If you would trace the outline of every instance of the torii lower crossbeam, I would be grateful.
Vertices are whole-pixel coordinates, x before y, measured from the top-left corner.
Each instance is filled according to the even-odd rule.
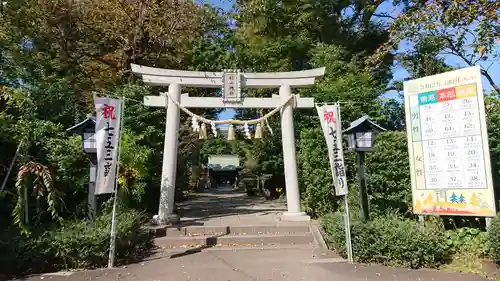
[[[189,94],[182,94],[180,100],[181,105],[186,108],[270,108],[274,109],[281,105],[283,101],[278,95],[272,95],[272,98],[243,98],[241,103],[224,103],[223,99],[219,97],[190,97]],[[164,94],[163,96],[144,96],[144,103],[146,106],[157,107],[166,107],[168,104]],[[314,98],[301,98],[298,94],[293,102],[293,107],[298,108],[314,108]]]

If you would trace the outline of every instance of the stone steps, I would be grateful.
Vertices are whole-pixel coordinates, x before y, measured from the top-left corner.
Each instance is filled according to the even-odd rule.
[[[316,241],[307,223],[291,225],[269,225],[247,226],[177,226],[159,227],[151,228],[155,235],[155,244],[159,247],[164,249],[171,248],[175,248],[220,247],[229,246],[233,247],[242,246],[283,245],[311,245]]]
[[[170,237],[166,236],[155,239],[155,244],[161,248],[193,248],[197,247],[236,246],[251,246],[274,245],[287,245],[308,244],[312,244],[314,241],[314,237],[310,234],[300,233],[302,234],[289,234],[285,235],[273,234],[247,235],[225,235],[209,237],[205,236],[179,237]]]
[[[269,225],[247,226],[181,226],[155,227],[149,228],[155,233],[155,237],[174,236],[209,236],[225,234],[226,235],[233,234],[231,235],[261,234],[280,233],[284,234],[291,233],[310,233],[309,225],[305,224],[301,224],[299,225]]]

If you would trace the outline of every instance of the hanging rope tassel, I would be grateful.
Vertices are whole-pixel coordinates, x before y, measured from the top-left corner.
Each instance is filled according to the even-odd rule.
[[[211,120],[195,114],[184,107],[177,101],[173,98],[172,100],[177,107],[181,110],[190,116],[196,118],[196,121],[203,123],[210,124],[213,122],[215,124],[228,124],[230,123],[240,125],[247,124],[256,124],[271,117],[276,113],[280,111],[281,108],[289,102],[294,99],[295,95],[291,95],[288,99],[284,101],[277,107],[272,110],[262,117],[257,119],[248,120],[242,121],[244,120]],[[170,100],[170,94],[166,93],[167,96]]]
[[[247,139],[251,139],[251,136],[249,128],[248,123],[245,123],[244,126],[244,131],[247,138]]]
[[[255,133],[254,138],[257,139],[261,139],[262,137],[262,127],[260,123],[256,125]]]
[[[200,128],[200,126],[196,117],[197,116],[193,116],[191,119],[191,125],[194,132],[199,132]]]
[[[167,92],[165,97],[171,99],[178,108],[187,114],[192,118],[191,123],[193,131],[198,132],[199,130],[199,139],[207,139],[206,124],[211,125],[212,132],[216,138],[217,136],[217,131],[216,124],[231,124],[228,131],[228,140],[234,140],[235,138],[234,129],[233,124],[244,125],[244,131],[246,138],[251,139],[251,136],[248,125],[258,124],[264,121],[272,136],[273,132],[269,124],[268,119],[280,110],[284,106],[290,101],[294,99],[296,95],[291,95],[288,99],[284,101],[277,107],[263,116],[259,118],[245,121],[241,120],[211,120],[195,114],[184,107],[180,103],[174,99],[173,100]],[[264,124],[260,124],[260,137],[262,137],[262,127],[264,127]],[[203,123],[200,127],[199,123]]]
[[[199,132],[199,139],[207,139],[207,134],[206,125],[207,124],[203,123],[201,125],[201,130]]]
[[[217,135],[217,129],[215,123],[216,122],[211,121],[213,122],[210,123],[212,132],[215,138],[216,136],[217,138],[218,133]]]
[[[235,138],[234,126],[231,124],[230,126],[229,124],[228,133],[228,140],[234,140]]]

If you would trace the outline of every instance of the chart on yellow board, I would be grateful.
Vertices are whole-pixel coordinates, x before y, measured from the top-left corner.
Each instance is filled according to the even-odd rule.
[[[414,213],[421,214],[459,215],[480,216],[494,216],[496,212],[494,200],[484,107],[480,70],[477,66],[404,82],[406,117],[414,209]]]

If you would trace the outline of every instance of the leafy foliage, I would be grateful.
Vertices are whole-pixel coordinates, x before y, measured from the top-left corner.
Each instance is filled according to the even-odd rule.
[[[341,102],[343,127],[365,114],[391,131],[378,135],[375,152],[367,154],[368,182],[371,208],[376,218],[364,226],[356,222],[353,227],[359,261],[414,267],[436,266],[447,257],[447,252],[459,251],[455,244],[462,249],[483,243],[484,233],[472,237],[471,243],[462,241],[460,230],[449,232],[447,237],[431,228],[419,233],[415,223],[387,214],[397,212],[400,216],[411,217],[411,196],[403,104],[399,96],[393,99],[383,96],[389,90],[401,91],[401,81],[392,82],[391,68],[395,59],[415,78],[451,70],[441,55],[448,53],[457,56],[468,65],[483,65],[482,73],[488,79],[487,62],[497,57],[494,39],[498,34],[498,4],[494,1],[330,1],[326,0],[302,1],[238,0],[234,11],[226,13],[206,5],[159,0],[139,1],[104,0],[100,1],[18,0],[1,5],[0,18],[0,174],[3,178],[17,148],[21,150],[15,166],[18,178],[10,178],[1,199],[2,229],[9,227],[11,213],[15,224],[21,225],[24,206],[29,205],[31,240],[16,235],[12,247],[4,241],[0,246],[21,261],[19,265],[35,264],[40,270],[55,267],[92,267],[101,265],[106,256],[103,246],[107,241],[108,213],[97,219],[95,228],[89,228],[79,218],[85,218],[89,170],[87,157],[81,150],[80,137],[66,135],[65,129],[94,111],[92,94],[126,98],[125,117],[119,183],[124,205],[128,208],[142,208],[151,213],[157,212],[165,122],[165,108],[148,108],[142,103],[144,95],[157,94],[166,89],[145,86],[130,71],[130,63],[157,67],[190,70],[217,71],[226,68],[237,68],[247,71],[286,71],[325,67],[326,75],[311,88],[298,90],[298,94],[315,98],[316,102]],[[274,135],[266,130],[263,140],[246,140],[240,136],[237,141],[229,143],[221,136],[202,141],[192,132],[188,118],[183,113],[180,121],[177,190],[193,190],[204,180],[203,167],[210,154],[237,153],[244,162],[246,176],[274,175],[266,183],[266,188],[285,190],[279,118],[269,119]],[[323,135],[318,124],[316,110],[294,110],[300,185],[305,210],[315,217],[341,209],[332,193],[332,182]],[[495,179],[500,179],[500,105],[497,94],[486,97],[489,136]],[[142,234],[138,229],[141,220],[135,211],[122,214],[124,222],[120,244],[122,257],[134,253]],[[345,158],[350,191],[348,200],[356,217],[357,195],[355,155],[346,153]],[[334,246],[342,252],[340,224],[338,218],[325,221]],[[265,97],[276,93],[269,89],[247,89],[243,95]],[[237,110],[237,117],[243,119],[265,114],[265,110]],[[216,96],[212,89],[184,89],[194,96]],[[400,16],[379,11],[390,2],[402,11]],[[192,111],[212,119],[221,111],[200,108]],[[400,55],[391,51],[403,40],[412,44]],[[27,188],[36,192],[24,202],[23,192]],[[7,268],[17,268],[10,263],[5,263]]]
[[[368,192],[370,196],[370,211],[374,213],[394,212],[398,212],[403,215],[408,215],[411,210],[412,200],[408,154],[406,132],[400,131],[396,131],[377,134],[374,152],[367,154],[366,164],[367,168],[367,178]]]
[[[438,57],[441,50],[441,46],[439,40],[433,37],[424,37],[415,43],[414,47],[404,55],[401,59],[402,64],[408,69],[412,77],[417,78],[433,75],[452,70],[451,67],[446,65],[443,57]]]
[[[492,253],[492,257],[497,260],[500,259],[500,216],[497,215],[492,221],[491,225],[488,231],[488,236],[491,247]]]
[[[324,137],[321,128],[313,128],[315,129],[302,130],[298,147],[299,176],[302,195],[302,202],[307,213],[313,216],[318,216],[332,211],[336,209],[336,200],[333,189],[333,181],[329,164]]]
[[[353,255],[356,262],[369,263],[378,263],[386,265],[408,267],[408,268],[437,267],[445,262],[450,257],[448,252],[442,246],[445,244],[446,238],[443,232],[435,228],[427,228],[420,230],[417,222],[400,218],[396,216],[384,216],[377,217],[365,224],[355,220],[351,225],[351,230],[353,250]],[[346,255],[344,226],[342,216],[337,213],[324,219],[322,223],[326,233],[327,242],[340,254],[345,257]]]
[[[225,22],[225,17],[209,6],[199,6],[192,3],[178,4],[167,1],[149,1],[145,3],[123,3],[114,0],[69,2],[65,1],[43,1],[23,0],[2,5],[0,29],[1,62],[0,121],[2,155],[7,156],[0,159],[0,174],[4,176],[4,166],[9,165],[17,145],[22,141],[23,145],[17,161],[19,167],[32,161],[45,166],[53,179],[54,189],[64,194],[60,212],[63,217],[84,216],[86,212],[86,196],[89,170],[87,157],[81,150],[81,144],[78,137],[68,138],[64,130],[94,111],[92,103],[92,93],[97,92],[101,95],[126,98],[125,132],[120,180],[126,201],[132,206],[157,206],[157,194],[160,180],[165,121],[163,109],[148,108],[142,104],[143,96],[150,93],[151,89],[136,82],[129,70],[130,62],[167,68],[198,69],[208,70],[208,64],[214,71],[226,65],[233,54],[227,50],[229,40],[220,35],[231,32]],[[182,165],[178,172],[184,175],[194,163],[199,166],[199,159],[192,156],[190,143],[198,137],[183,131],[179,161]],[[18,205],[17,213],[22,202],[22,197],[5,200]],[[205,95],[209,91],[203,90],[191,93]],[[50,221],[50,217],[43,217],[40,223]],[[209,116],[216,112],[207,110],[205,114]],[[218,68],[211,61],[217,61],[221,64]],[[8,189],[15,185],[9,181]]]
[[[496,94],[492,94],[485,97],[485,104],[486,118],[488,130],[488,134],[489,146],[491,148],[490,153],[492,168],[493,173],[492,173],[494,185],[495,193],[496,195],[500,190],[500,135],[500,102],[499,95]]]
[[[498,1],[481,0],[477,1],[455,0],[450,1],[444,0],[436,1],[393,1],[400,5],[401,12],[397,12],[394,8],[392,15],[387,16],[393,19],[389,26],[390,38],[386,43],[381,45],[375,57],[379,56],[386,57],[388,51],[398,47],[402,40],[412,42],[415,46],[410,52],[411,63],[417,78],[421,75],[430,74],[426,69],[432,68],[431,72],[440,69],[446,69],[442,59],[436,59],[436,54],[456,56],[464,65],[471,66],[477,65],[481,66],[481,72],[496,92],[500,94],[500,87],[496,85],[489,70],[490,63],[498,59],[497,39],[500,33],[500,13]]]
[[[28,238],[17,234],[13,231],[4,231],[0,239],[0,249],[3,253],[0,259],[0,268],[2,273],[9,274],[45,272],[70,268],[86,268],[101,267],[107,264],[110,236],[111,211],[107,210],[101,215],[96,217],[93,226],[89,227],[88,222],[84,220],[65,221],[62,225],[42,232],[37,232]],[[151,248],[152,244],[151,237],[148,233],[143,232],[140,227],[143,222],[142,214],[133,210],[117,212],[117,230],[116,255],[118,262],[130,261],[138,258]]]
[[[24,224],[28,222],[23,220],[21,217],[25,208],[27,208],[27,203],[24,199],[24,192],[30,192],[24,190],[27,189],[26,182],[29,174],[34,177],[31,183],[32,185],[32,193],[35,194],[37,200],[39,200],[43,197],[46,197],[46,201],[48,206],[47,209],[50,213],[53,219],[60,220],[56,207],[59,200],[59,196],[54,188],[51,175],[47,167],[35,162],[28,162],[20,167],[17,177],[16,186],[18,198],[17,203],[13,211],[14,223],[18,225],[24,232],[28,232]],[[24,218],[29,220],[29,217]]]
[[[490,251],[490,245],[488,239],[488,234],[484,232],[477,228],[472,228],[466,227],[452,230],[448,230],[445,232],[446,238],[446,242],[443,246],[444,249],[448,250],[453,253],[467,251],[472,252],[470,251],[476,252],[478,257],[487,257]]]
[[[122,142],[120,154],[120,171],[118,180],[121,190],[126,197],[131,199],[136,205],[140,204],[143,200],[146,184],[145,180],[148,174],[147,167],[143,164],[148,162],[154,151],[150,148],[139,144],[144,137],[143,135],[137,135],[132,133],[129,129],[125,129],[122,136]]]

